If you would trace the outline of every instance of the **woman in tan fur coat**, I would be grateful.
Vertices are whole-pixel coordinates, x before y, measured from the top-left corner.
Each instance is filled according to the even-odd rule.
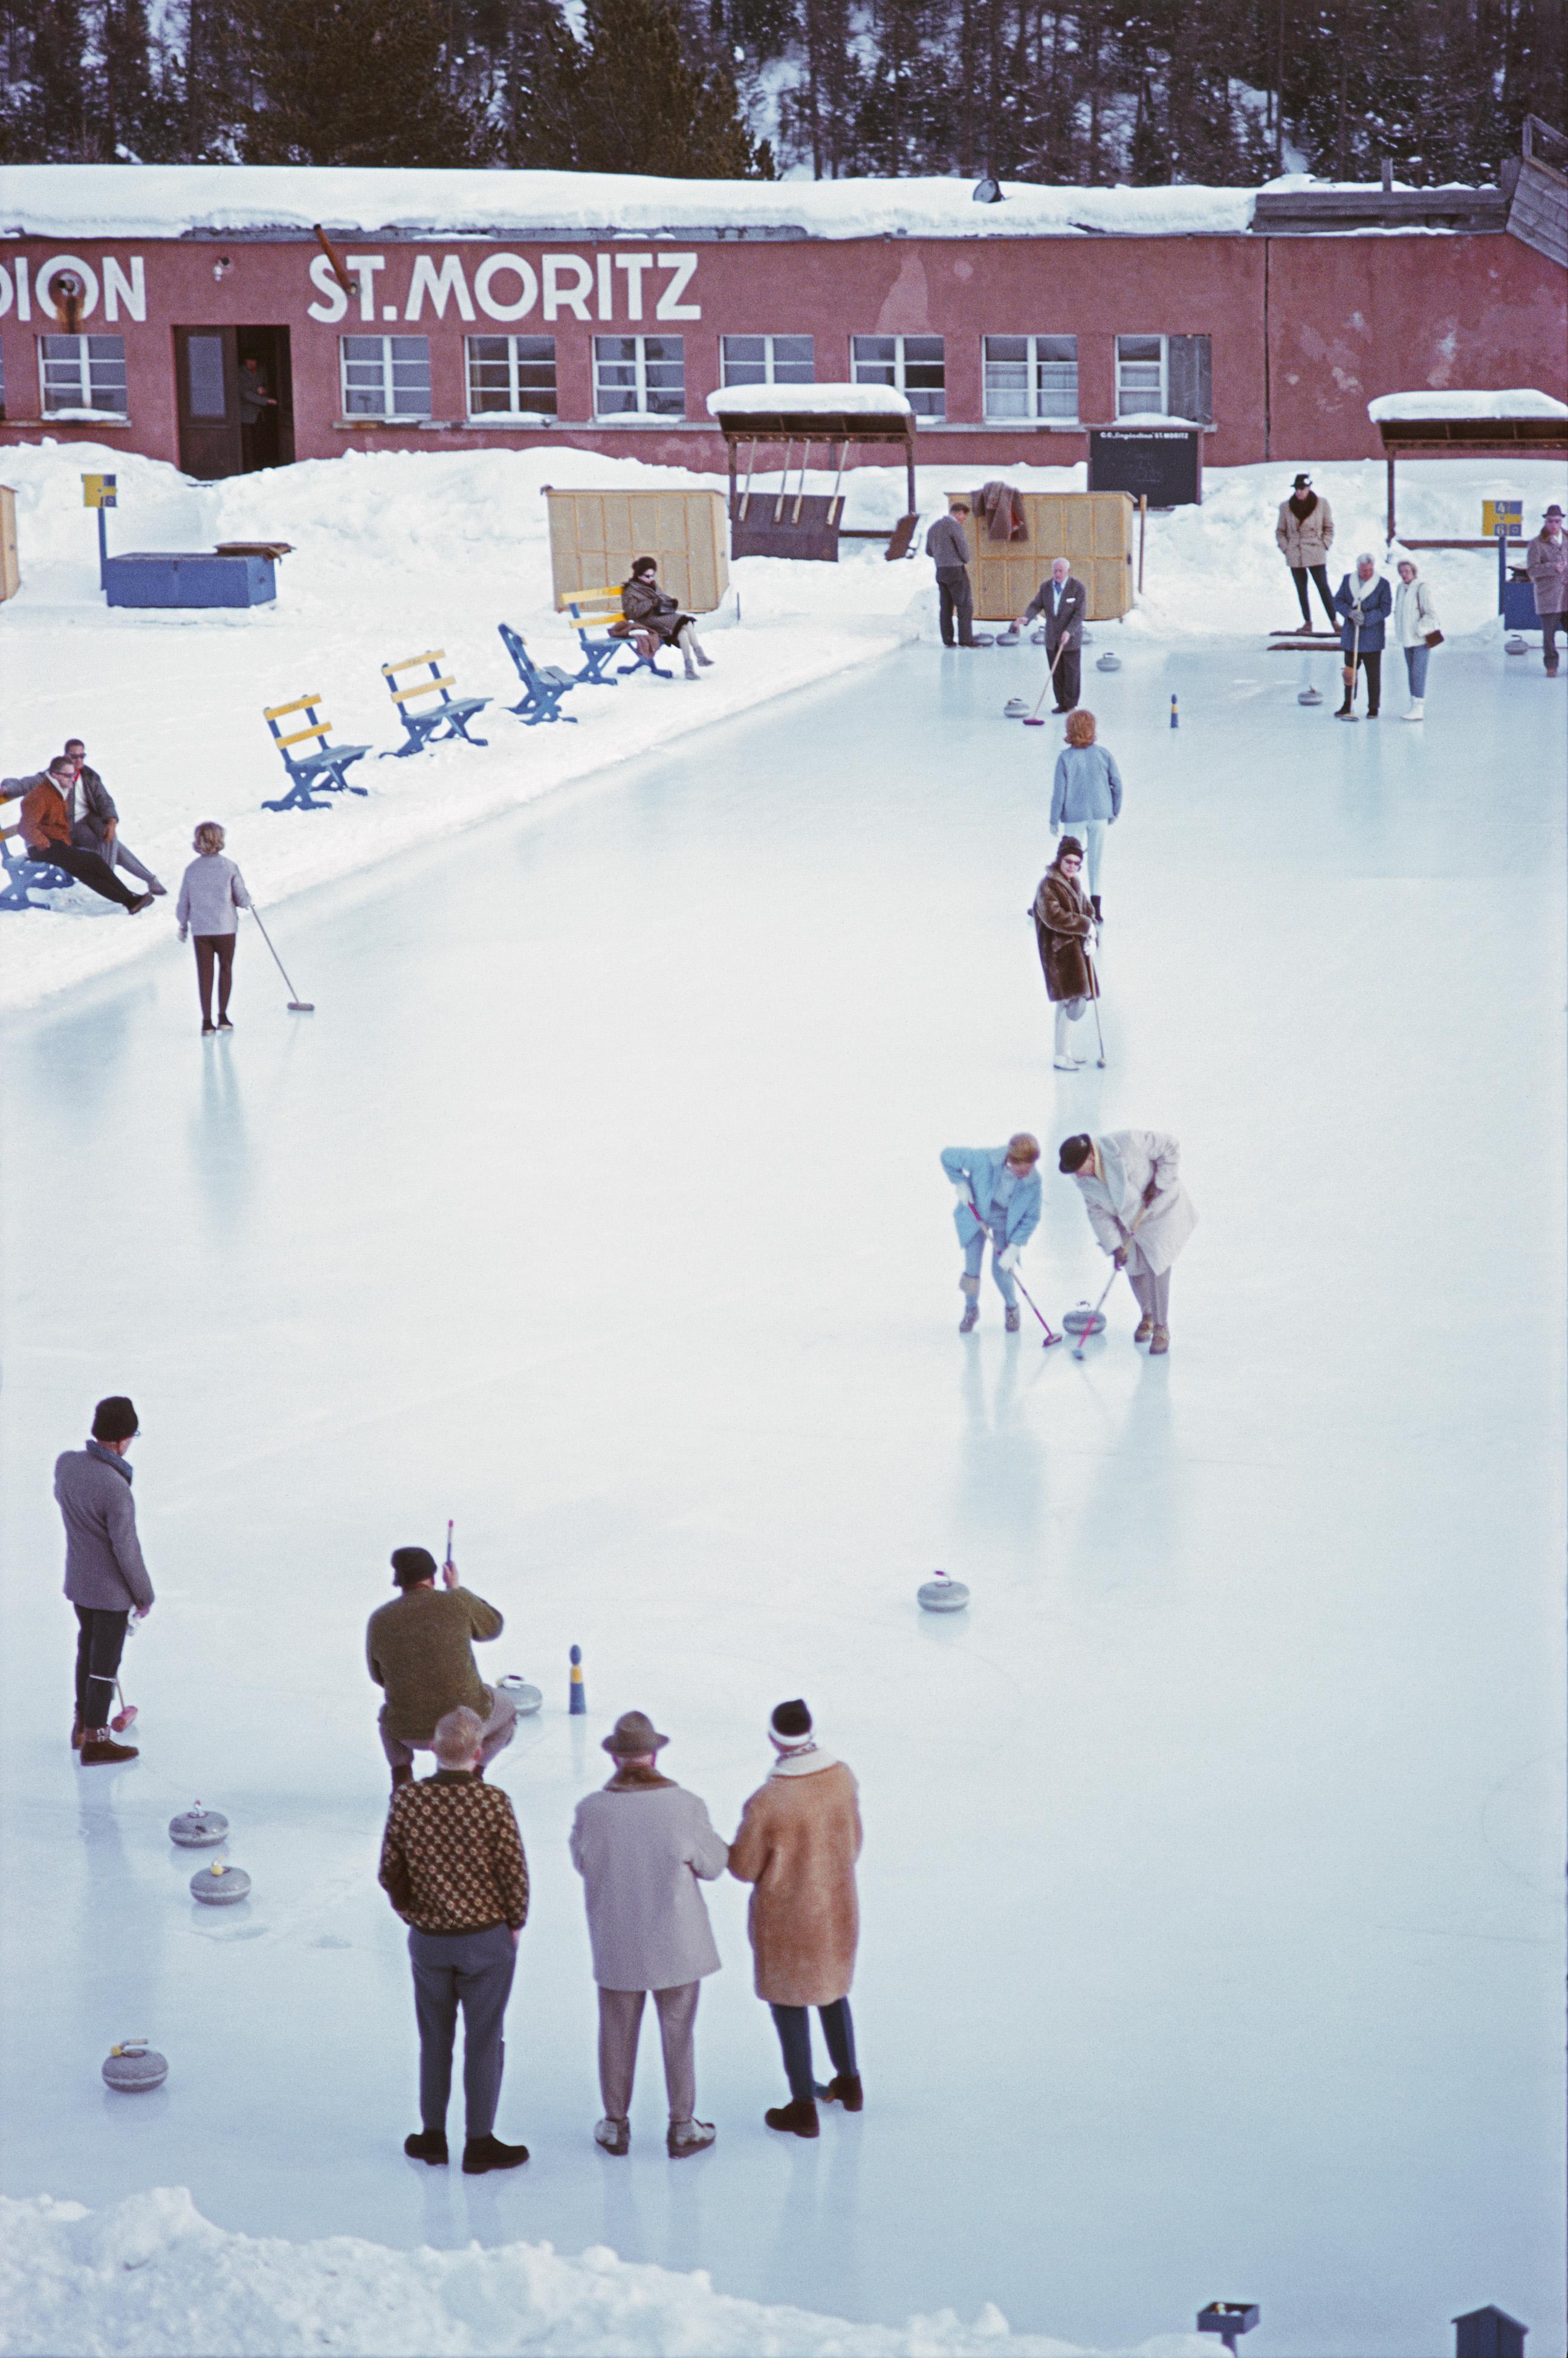
[[[728,1859],[730,1874],[754,1887],[748,1914],[757,1995],[770,2004],[783,2051],[792,2102],[765,2112],[766,2125],[808,2138],[819,2134],[807,2009],[816,2005],[836,2075],[821,2094],[856,2113],[864,2105],[848,1998],[860,1931],[854,1867],[862,1844],[856,1780],[847,1766],[816,1746],[806,1704],[797,1698],[776,1706],[768,1733],[779,1758],[766,1783],[749,1799]]]

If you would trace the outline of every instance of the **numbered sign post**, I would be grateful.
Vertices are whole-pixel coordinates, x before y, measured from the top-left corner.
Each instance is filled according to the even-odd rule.
[[[113,474],[84,473],[82,477],[84,506],[97,511],[101,589],[107,592],[107,552],[105,510],[117,505],[117,478]]]

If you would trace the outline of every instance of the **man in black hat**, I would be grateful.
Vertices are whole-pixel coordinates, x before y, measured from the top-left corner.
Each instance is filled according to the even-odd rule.
[[[366,1655],[370,1677],[385,1691],[380,1719],[382,1740],[391,1768],[394,1790],[412,1781],[414,1751],[433,1748],[435,1727],[446,1714],[460,1706],[476,1713],[481,1724],[480,1771],[514,1737],[516,1708],[507,1697],[481,1681],[472,1652],[472,1641],[488,1642],[499,1637],[505,1624],[499,1610],[460,1585],[458,1569],[450,1555],[441,1569],[442,1589],[436,1588],[438,1568],[432,1553],[419,1546],[406,1546],[393,1551],[391,1563],[398,1597],[376,1609],[366,1627]]]
[[[111,1724],[116,1679],[131,1617],[141,1619],[153,1609],[154,1591],[140,1551],[126,1452],[140,1428],[133,1402],[125,1396],[110,1396],[96,1403],[91,1436],[81,1451],[62,1453],[55,1463],[54,1492],[65,1526],[67,1546],[64,1593],[74,1606],[79,1625],[72,1744],[84,1766],[111,1765],[137,1758],[137,1747],[114,1742]]]
[[[1331,630],[1337,633],[1340,622],[1329,590],[1326,565],[1334,536],[1334,525],[1329,503],[1314,492],[1310,475],[1303,471],[1294,478],[1292,494],[1279,508],[1275,539],[1292,574],[1301,608],[1303,631],[1311,632],[1311,612],[1307,585],[1309,571],[1315,585]]]

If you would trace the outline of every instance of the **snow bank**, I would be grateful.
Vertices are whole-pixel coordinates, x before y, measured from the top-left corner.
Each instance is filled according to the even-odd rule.
[[[9,2358],[99,2358],[99,2353],[203,2353],[203,2358],[289,2358],[327,2350],[356,2358],[479,2358],[479,2353],[552,2353],[554,2358],[1079,2358],[1077,2345],[1034,2334],[1015,2334],[990,2303],[967,2327],[950,2310],[891,2329],[717,2294],[708,2275],[624,2263],[603,2246],[567,2259],[546,2243],[402,2252],[344,2235],[303,2244],[227,2233],[200,2217],[187,2189],[159,2189],[128,2198],[98,2213],[53,2197],[0,2201],[0,2350]],[[1211,2358],[1197,2335],[1162,2336],[1142,2345],[1142,2358]]]
[[[1568,418],[1568,405],[1534,389],[1476,391],[1424,389],[1379,396],[1368,404],[1368,415],[1373,422],[1402,420],[1500,418]]]
[[[799,384],[768,384],[725,387],[708,395],[707,409],[713,416],[783,412],[811,414],[832,410],[862,415],[913,416],[908,398],[894,386],[860,384],[815,383]]]
[[[198,819],[217,818],[263,908],[670,743],[693,729],[879,657],[907,637],[936,638],[934,576],[921,551],[925,524],[989,471],[972,461],[917,471],[922,525],[911,561],[888,566],[881,544],[847,542],[838,565],[744,558],[731,568],[740,611],[715,618],[714,666],[695,685],[639,677],[568,698],[576,724],[525,729],[503,708],[520,693],[495,630],[503,619],[524,630],[536,660],[577,666],[576,641],[552,605],[544,482],[614,487],[722,485],[722,480],[584,451],[370,452],[199,485],[161,463],[92,446],[45,444],[7,449],[3,471],[17,491],[22,591],[0,611],[8,695],[0,725],[0,775],[31,773],[77,734],[120,805],[124,839],[174,890]],[[1295,594],[1273,540],[1277,506],[1306,453],[1264,467],[1206,471],[1204,506],[1148,518],[1143,593],[1124,633],[1152,643],[1225,634],[1260,647],[1268,631],[1295,622]],[[261,709],[319,691],[338,740],[389,752],[402,741],[379,665],[438,646],[460,692],[495,699],[474,725],[487,746],[448,745],[406,760],[364,759],[350,774],[370,791],[313,813],[262,810],[287,784]],[[104,608],[97,582],[95,520],[81,505],[82,471],[117,472],[121,504],[109,519],[112,549],[206,547],[220,540],[291,541],[273,609],[162,614]],[[16,1008],[120,966],[169,938],[173,898],[133,919],[79,887],[27,914],[0,913],[0,1008]],[[1568,491],[1568,470],[1547,460],[1444,460],[1400,467],[1400,523],[1417,537],[1478,535],[1483,496],[1524,496],[1528,517]],[[1312,467],[1336,521],[1334,581],[1359,550],[1383,551],[1384,469],[1375,460]],[[1447,637],[1496,630],[1496,570],[1489,553],[1422,553]],[[844,477],[849,526],[889,528],[904,510],[903,467],[863,465]],[[1010,469],[1006,479],[1026,492],[1083,490],[1083,466]],[[811,469],[806,488],[828,492],[833,472]]]
[[[1247,189],[1004,187],[1003,203],[977,205],[970,178],[852,178],[821,182],[696,180],[546,171],[149,165],[16,165],[0,169],[0,233],[75,239],[176,236],[197,231],[310,233],[315,222],[348,234],[527,235],[540,233],[681,234],[703,230],[847,239],[895,234],[949,237],[1091,234],[1174,235],[1244,233],[1250,226],[1255,192]]]

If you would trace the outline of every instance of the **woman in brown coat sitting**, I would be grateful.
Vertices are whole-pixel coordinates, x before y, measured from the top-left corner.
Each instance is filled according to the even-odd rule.
[[[730,1873],[754,1887],[748,1917],[757,1995],[771,2005],[791,2092],[790,2104],[765,2111],[767,2126],[811,2139],[819,2136],[816,2095],[858,2113],[864,2105],[848,1996],[853,1974],[859,1929],[855,1866],[862,1842],[856,1781],[849,1768],[816,1745],[809,1709],[796,1698],[775,1707],[768,1732],[778,1758],[768,1781],[748,1800],[729,1858]],[[816,2006],[836,2077],[820,2092],[814,2082],[808,2007]]]
[[[678,645],[683,654],[687,679],[696,679],[699,666],[711,668],[711,661],[697,639],[694,617],[681,611],[676,600],[657,584],[657,559],[641,556],[633,560],[629,579],[622,585],[622,600],[627,635],[643,634],[654,643]]]
[[[1082,845],[1075,836],[1063,835],[1054,862],[1041,881],[1033,908],[1038,947],[1049,998],[1055,1007],[1054,1069],[1074,1072],[1087,1060],[1072,1054],[1067,1026],[1080,1020],[1090,999],[1098,997],[1098,979],[1089,952],[1094,925],[1093,910],[1080,882],[1083,861]]]

